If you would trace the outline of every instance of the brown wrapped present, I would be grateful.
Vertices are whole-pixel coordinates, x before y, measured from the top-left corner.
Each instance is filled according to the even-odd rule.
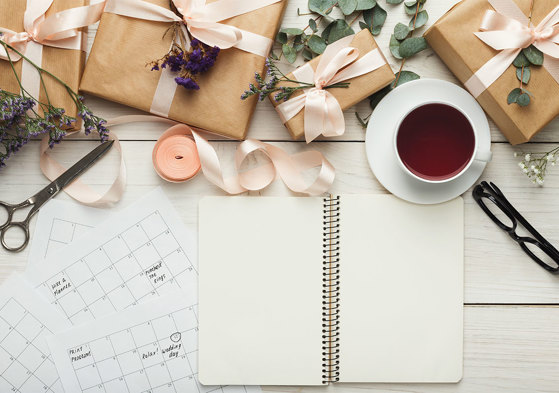
[[[507,98],[512,89],[519,87],[519,81],[516,75],[516,68],[511,64],[502,75],[483,91],[484,87],[478,90],[477,100],[512,144],[520,144],[528,141],[555,117],[559,114],[559,84],[544,66],[531,66],[531,79],[526,87],[534,96],[530,104],[524,107],[515,104],[507,105]],[[430,45],[460,81],[468,87],[472,81],[468,82],[487,62],[499,54],[500,50],[495,50],[475,35],[479,31],[487,11],[493,11],[492,0],[463,0],[450,10],[424,34]],[[532,22],[536,27],[557,5],[557,0],[538,0],[534,3]],[[531,0],[506,0],[518,6],[523,15],[517,14],[524,23],[528,21]],[[477,95],[476,89],[469,88],[473,95]]]
[[[296,91],[287,102],[276,102],[274,95],[270,95],[270,99],[294,139],[299,139],[304,134],[308,143],[319,135],[332,136],[343,134],[345,128],[341,111],[345,110],[385,87],[395,79],[394,73],[368,30],[363,30],[354,36],[350,36],[329,45],[324,53],[302,66],[286,77],[291,79],[314,84],[314,88]],[[316,88],[316,79],[321,79],[316,70],[325,66],[324,61],[337,63],[341,56],[352,56],[350,48],[355,48],[359,51],[353,51],[353,57],[357,53],[356,59],[348,64],[341,61],[337,74],[333,77],[329,89],[327,81],[320,81],[324,88]],[[315,107],[313,95],[326,97],[322,104],[321,113],[311,111],[312,119],[305,119],[305,112],[309,113],[309,107]],[[297,86],[292,82],[282,82],[277,86]],[[348,87],[336,87],[334,83],[348,83]],[[337,109],[332,111],[332,105]]]
[[[85,64],[85,48],[78,50],[58,48],[44,45],[42,51],[41,67],[50,72],[62,80],[77,92],[81,75]],[[17,32],[24,32],[24,15],[27,3],[25,0],[1,0],[0,5],[0,27]],[[63,108],[69,116],[76,117],[77,109],[66,88],[49,76],[45,75],[44,82],[52,106]],[[20,92],[20,88],[8,61],[0,60],[0,88],[16,94]],[[46,17],[67,9],[83,6],[87,4],[89,0],[55,0],[46,13]],[[37,98],[42,102],[48,102],[44,90],[38,86],[34,89],[39,93]],[[18,77],[21,77],[23,60],[19,60],[14,64]],[[86,28],[82,28],[82,34],[86,33]]]
[[[172,24],[142,19],[111,12],[106,11],[101,19],[96,38],[88,60],[80,88],[84,92],[126,105],[167,117],[194,127],[237,139],[244,139],[257,101],[256,96],[245,102],[240,99],[245,88],[254,78],[255,71],[262,72],[265,67],[265,56],[254,54],[235,47],[221,50],[213,67],[196,80],[201,90],[188,90],[167,80],[167,86],[159,80],[164,77],[162,72],[150,70],[149,63],[160,58],[168,52],[172,42],[172,34],[165,34]],[[220,22],[266,38],[271,42],[279,27],[287,1],[283,0]],[[169,103],[167,110],[154,109],[156,91],[159,96],[163,95]],[[145,0],[169,11],[170,0]],[[208,6],[215,1],[207,0]]]

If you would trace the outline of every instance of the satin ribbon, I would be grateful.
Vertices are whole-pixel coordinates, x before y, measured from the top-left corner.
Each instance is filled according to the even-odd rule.
[[[104,7],[104,3],[78,7],[58,12],[48,17],[44,15],[55,0],[27,0],[26,10],[24,14],[24,32],[17,32],[0,27],[0,39],[13,47],[38,66],[42,65],[42,51],[43,45],[65,49],[82,50],[85,37],[78,29],[97,22],[100,18]],[[39,97],[41,83],[39,74],[33,66],[24,61],[22,66],[21,77],[21,83],[24,89],[35,98]],[[21,59],[20,55],[0,45],[0,59],[8,61],[10,59],[15,62]]]
[[[164,133],[173,135],[179,133],[192,137],[195,141],[203,173],[208,181],[230,194],[237,194],[249,191],[256,191],[265,188],[278,177],[282,179],[288,188],[294,192],[312,195],[320,195],[327,191],[333,183],[335,176],[335,169],[327,159],[320,152],[312,150],[291,155],[279,147],[253,139],[249,139],[243,142],[238,146],[235,157],[236,174],[230,177],[224,177],[220,161],[215,150],[208,141],[197,132],[188,126],[167,119],[145,115],[119,117],[109,121],[106,126],[113,126],[127,123],[149,121],[161,121],[174,125]],[[121,146],[115,134],[111,131],[110,138],[116,140],[114,145],[120,154],[120,167],[115,179],[107,192],[102,195],[93,190],[78,179],[65,188],[65,192],[77,201],[90,206],[103,207],[109,206],[120,200],[124,192],[126,181],[126,168],[122,153]],[[48,136],[44,136],[41,142],[40,155],[40,166],[44,175],[52,181],[67,170],[48,154]],[[241,172],[241,168],[245,160],[252,154],[260,151],[269,159],[269,163]],[[319,172],[315,180],[309,186],[304,178],[304,174],[307,170],[319,167]]]
[[[180,22],[184,24],[192,35],[209,46],[217,46],[222,49],[234,47],[266,58],[273,43],[271,39],[229,25],[218,23],[227,19],[247,13],[281,1],[283,0],[219,0],[205,5],[206,0],[171,0],[181,15],[180,17],[170,10],[142,0],[107,0],[105,12],[146,20],[171,23]]]
[[[513,62],[523,48],[533,45],[545,54],[543,66],[559,84],[559,5],[555,8],[535,27],[530,25],[528,17],[524,14],[512,0],[488,0],[495,11],[490,10],[486,12],[480,27],[481,32],[473,33],[485,43],[500,52],[485,64],[466,82],[465,86],[470,92],[476,98],[499,78]]]
[[[325,88],[332,85],[372,72],[387,63],[378,49],[369,52],[360,58],[358,49],[349,46],[355,35],[351,35],[329,45],[321,56],[315,72],[309,63],[296,69],[293,73],[295,79],[302,82],[313,83],[314,87],[310,88],[302,94],[280,104],[276,108],[284,124],[294,117],[304,108],[304,127],[306,143],[309,143],[321,134],[327,137],[344,135],[345,129],[345,123],[342,109],[337,99]]]

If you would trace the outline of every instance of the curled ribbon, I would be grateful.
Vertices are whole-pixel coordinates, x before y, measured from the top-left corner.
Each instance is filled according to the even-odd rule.
[[[533,45],[545,54],[544,67],[559,84],[559,6],[555,7],[537,26],[531,26],[529,20],[512,0],[488,0],[495,11],[490,10],[485,13],[479,32],[474,33],[478,38],[493,48],[502,51],[482,66],[465,84],[470,93],[476,98],[499,78],[513,62],[523,48]]]
[[[237,174],[230,177],[224,177],[220,161],[215,150],[208,141],[197,132],[188,126],[176,123],[170,120],[153,116],[143,115],[117,117],[109,121],[107,126],[144,121],[162,121],[174,125],[161,136],[181,134],[192,137],[196,144],[196,148],[202,171],[207,179],[215,185],[230,194],[236,194],[264,189],[278,177],[282,179],[288,188],[294,192],[312,195],[320,195],[327,191],[333,183],[335,176],[335,169],[322,153],[312,150],[290,155],[279,147],[253,139],[249,139],[239,144],[236,152],[235,159]],[[103,207],[109,206],[120,200],[124,192],[126,181],[126,169],[121,146],[115,134],[111,132],[110,139],[116,140],[114,145],[120,154],[120,167],[113,183],[105,194],[101,195],[83,183],[78,179],[65,188],[65,192],[77,201],[90,206]],[[48,179],[52,181],[65,172],[65,168],[49,155],[48,136],[44,136],[41,142],[40,153],[40,166],[43,173]],[[268,158],[269,162],[254,168],[241,172],[241,168],[245,160],[252,154],[260,151]],[[308,186],[305,180],[303,172],[316,167],[320,168],[316,179]]]
[[[386,64],[386,61],[378,49],[371,51],[359,58],[359,49],[349,46],[355,35],[351,35],[329,45],[321,56],[315,72],[309,63],[296,69],[293,73],[294,78],[299,81],[314,84],[314,87],[310,88],[300,95],[280,104],[276,108],[284,124],[294,117],[304,108],[304,127],[306,143],[309,143],[321,134],[328,137],[344,135],[345,129],[345,123],[343,112],[337,99],[326,88],[333,85],[371,72]]]

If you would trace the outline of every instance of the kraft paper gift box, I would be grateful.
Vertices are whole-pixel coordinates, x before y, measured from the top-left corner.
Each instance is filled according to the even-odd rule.
[[[379,49],[380,54],[384,60],[385,64],[373,71],[346,81],[350,83],[348,88],[332,88],[328,90],[338,101],[342,110],[345,110],[349,108],[390,84],[396,78],[394,73]],[[349,46],[359,49],[359,58],[372,51],[378,47],[373,37],[369,31],[365,29],[355,35]],[[305,132],[304,127],[304,108],[299,113],[289,120],[284,123],[291,135],[293,139],[299,139],[304,136]],[[321,58],[319,55],[308,63],[315,71]],[[275,108],[284,101],[277,102],[272,93],[269,97]],[[295,84],[288,82],[281,82],[278,86],[292,86]],[[290,99],[292,99],[305,93],[299,91],[294,93]],[[293,72],[286,77],[293,80]]]
[[[78,91],[80,79],[84,68],[85,60],[85,48],[82,43],[82,50],[76,50],[57,48],[44,45],[42,51],[42,62],[41,67],[55,75],[69,85],[74,91]],[[0,0],[0,27],[19,32],[24,32],[24,15],[27,3],[25,0]],[[77,117],[77,109],[73,100],[69,95],[66,88],[49,76],[44,74],[44,81],[51,103],[56,107],[64,108],[67,115]],[[0,60],[0,88],[16,94],[21,92],[19,86],[8,61]],[[46,17],[58,12],[68,9],[88,5],[88,0],[55,0],[46,13]],[[26,60],[20,59],[14,66],[19,78],[21,77],[22,63]],[[38,99],[46,104],[47,99],[44,91],[41,87]],[[78,128],[81,123],[79,118],[74,128]],[[82,33],[86,34],[87,28],[81,28]]]
[[[84,73],[80,88],[84,92],[145,111],[149,113],[161,74],[161,71],[151,71],[147,64],[164,56],[169,50],[172,40],[172,34],[165,34],[171,25],[170,23],[147,21],[105,12],[102,16],[95,40]],[[240,98],[250,82],[254,81],[254,72],[264,72],[266,58],[235,48],[221,50],[213,67],[207,72],[199,76],[197,80],[201,90],[190,91],[180,86],[177,87],[170,109],[166,117],[214,133],[237,139],[245,139],[257,101],[257,96],[243,102]],[[288,0],[285,0],[221,22],[274,40]],[[149,2],[170,9],[170,0],[146,0]]]
[[[534,95],[529,106],[521,107],[515,104],[507,105],[507,97],[512,89],[519,87],[519,81],[516,76],[516,68],[512,64],[493,84],[476,98],[480,104],[512,144],[518,144],[527,142],[559,114],[559,84],[543,66],[531,66],[531,78],[525,89]],[[464,83],[486,63],[500,52],[492,48],[473,34],[479,31],[485,12],[494,9],[487,0],[464,0],[455,6],[433,25],[425,34],[428,43],[459,80]],[[558,5],[557,0],[535,0],[531,22],[536,26]],[[529,15],[530,0],[513,0],[525,15]]]

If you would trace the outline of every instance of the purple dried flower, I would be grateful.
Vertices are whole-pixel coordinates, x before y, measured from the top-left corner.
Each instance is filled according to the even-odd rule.
[[[185,87],[186,89],[193,90],[199,90],[199,85],[191,78],[177,77],[176,76],[175,81],[178,85]]]

